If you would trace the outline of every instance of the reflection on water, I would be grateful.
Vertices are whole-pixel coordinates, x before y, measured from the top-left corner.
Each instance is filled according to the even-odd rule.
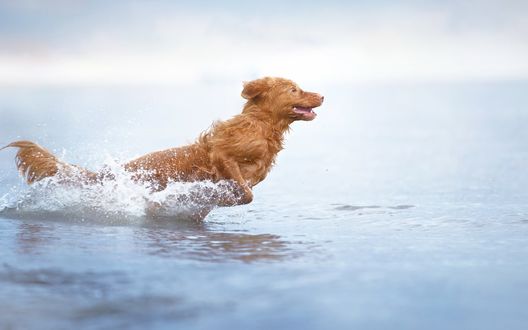
[[[35,223],[22,223],[19,225],[19,229],[16,235],[16,240],[20,254],[36,254],[40,253],[39,246],[46,245],[50,245],[52,241],[59,239],[59,238],[54,236],[52,231],[49,226],[44,226],[43,224]]]
[[[114,225],[102,227],[107,230],[111,229],[115,235],[119,235],[121,241],[130,241],[138,250],[150,255],[165,257],[175,257],[210,262],[240,261],[244,262],[267,261],[276,261],[299,256],[299,252],[291,248],[292,243],[275,234],[252,234],[241,232],[224,232],[216,229],[206,222],[183,219],[164,219],[158,218],[110,219],[105,219],[108,223]],[[61,239],[80,246],[85,244],[83,235],[87,232],[91,239],[97,239],[91,230],[101,225],[102,218],[99,224],[92,222],[85,223],[78,219],[70,221],[58,217],[41,222],[33,222],[21,219],[13,220],[19,222],[15,232],[17,251],[21,254],[37,254],[47,248],[61,248]],[[50,218],[41,212],[38,216]],[[72,242],[76,239],[80,239],[78,243]],[[303,243],[296,241],[297,245]],[[128,225],[123,225],[128,220]]]
[[[264,261],[264,260],[275,261],[296,256],[295,252],[289,247],[290,243],[281,239],[280,236],[268,234],[252,234],[236,233],[201,231],[185,232],[147,229],[148,230],[136,230],[137,240],[144,244],[146,238],[150,254],[168,257],[183,257],[196,260],[220,262],[230,260],[237,260],[245,262]]]

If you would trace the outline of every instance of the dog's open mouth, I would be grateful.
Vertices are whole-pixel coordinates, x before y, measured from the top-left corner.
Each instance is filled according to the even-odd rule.
[[[306,120],[313,120],[317,115],[313,110],[313,108],[296,106],[294,108],[293,106],[293,111],[298,114],[302,115],[303,119]]]

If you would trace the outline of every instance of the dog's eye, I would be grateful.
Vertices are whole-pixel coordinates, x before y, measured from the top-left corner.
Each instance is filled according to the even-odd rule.
[[[297,91],[297,90],[294,86],[292,89],[291,87],[291,92],[294,93],[298,92]]]

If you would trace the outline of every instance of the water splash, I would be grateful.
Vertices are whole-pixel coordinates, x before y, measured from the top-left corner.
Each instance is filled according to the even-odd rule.
[[[0,212],[6,208],[7,208],[10,203],[9,202],[9,194],[5,194],[1,197],[0,198]]]
[[[10,192],[0,197],[0,212],[18,216],[54,213],[65,217],[88,218],[99,218],[114,219],[118,218],[139,219],[146,217],[178,217],[198,219],[202,219],[214,208],[218,199],[233,194],[228,181],[214,183],[210,181],[192,182],[169,182],[166,189],[159,191],[153,190],[151,184],[134,181],[131,173],[127,172],[115,162],[107,162],[104,168],[109,177],[96,184],[85,183],[82,179],[76,180],[69,179],[67,183],[59,176],[42,179],[30,186],[18,187],[13,187]]]

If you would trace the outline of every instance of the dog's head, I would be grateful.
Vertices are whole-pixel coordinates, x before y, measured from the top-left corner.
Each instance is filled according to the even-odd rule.
[[[312,108],[320,106],[325,98],[321,94],[303,91],[297,84],[290,80],[282,78],[265,77],[245,83],[241,96],[248,100],[248,104],[255,105],[259,108],[259,111],[266,111],[279,120],[284,120],[291,121],[302,120],[309,121],[314,119],[316,115]]]

